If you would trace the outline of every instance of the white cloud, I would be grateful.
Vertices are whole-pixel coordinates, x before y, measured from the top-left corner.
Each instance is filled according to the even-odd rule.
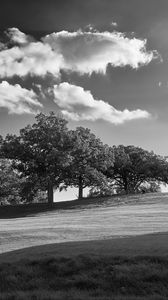
[[[49,73],[57,77],[60,75],[60,71],[63,70],[70,72],[74,71],[83,74],[91,74],[92,72],[105,73],[108,64],[110,64],[114,67],[123,66],[130,66],[133,68],[138,68],[139,66],[148,64],[153,59],[156,57],[156,51],[146,51],[146,40],[142,40],[135,38],[127,38],[124,34],[117,32],[80,31],[74,32],[63,31],[50,34],[42,38],[41,41],[35,41],[30,37],[20,31],[16,28],[12,28],[8,30],[8,35],[12,42],[17,44],[10,48],[4,49],[1,46],[0,57],[0,78],[11,77],[15,75],[22,77],[28,75],[44,76]]]
[[[68,82],[64,82],[58,85],[54,85],[53,94],[54,92],[54,99],[55,103],[59,106],[64,116],[66,116],[71,119],[76,121],[83,120],[93,121],[100,120],[104,120],[109,122],[113,124],[121,124],[127,121],[144,118],[149,118],[150,114],[146,111],[138,109],[133,111],[126,109],[122,111],[116,109],[108,103],[101,100],[95,100],[93,96],[90,91],[86,91],[81,87],[67,83]]]
[[[111,21],[111,26],[116,27],[118,26],[117,22],[113,21],[112,23]]]
[[[33,41],[33,38],[28,35],[27,35],[19,30],[18,28],[12,27],[14,28],[9,28],[6,33],[10,40],[15,43],[21,44],[25,44],[29,42]]]
[[[32,113],[36,113],[38,108],[38,107],[42,107],[42,104],[37,100],[37,96],[34,92],[33,90],[28,90],[24,88],[23,88],[18,84],[12,85],[10,84],[6,81],[2,81],[2,83],[0,83],[0,108],[6,108],[10,114],[15,114]]]
[[[63,66],[62,66],[65,70],[74,71],[78,72],[82,74],[90,74],[93,72],[97,72],[105,73],[108,64],[110,64],[114,67],[130,65],[133,68],[138,68],[139,66],[148,64],[155,56],[154,52],[146,50],[146,40],[142,40],[135,38],[127,38],[124,34],[117,32],[87,32],[79,31],[75,32],[61,31],[62,32],[54,33],[50,34],[43,38],[43,42],[48,44],[51,46],[55,53],[60,53],[63,57]]]
[[[0,77],[11,77],[15,75],[20,76],[20,77],[25,76],[29,74],[31,75],[42,76],[46,75],[49,72],[56,76],[59,76],[59,74],[61,63],[61,59],[60,55],[55,55],[50,46],[41,42],[32,42],[24,46],[20,47],[16,46],[12,48],[4,50],[0,52]]]

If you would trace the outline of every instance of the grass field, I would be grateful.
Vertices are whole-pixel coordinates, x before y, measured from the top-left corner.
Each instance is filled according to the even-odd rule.
[[[54,244],[36,247],[28,248],[6,253],[0,254],[0,300],[35,300],[134,300],[168,300],[168,233],[153,234],[133,237],[117,238],[106,240],[79,242],[75,242],[59,244]]]
[[[66,300],[70,299],[77,300],[109,300],[113,299],[118,300],[130,299],[143,300],[148,299],[155,300],[168,299],[168,286],[167,282],[168,276],[168,258],[164,257],[133,257],[135,258],[106,256],[101,255],[97,256],[85,256],[65,257],[59,258],[51,257],[47,259],[30,260],[26,260],[15,263],[0,264],[0,300],[14,299],[19,300],[37,299],[42,300]]]
[[[22,207],[22,211],[19,216],[14,212],[13,219],[10,208],[6,208],[6,212],[3,216],[4,208],[0,209],[0,253],[12,250],[20,249],[26,247],[42,245],[52,243],[56,243],[72,241],[77,241],[94,240],[114,238],[119,236],[136,235],[151,233],[164,232],[168,231],[168,194],[152,194],[127,197],[115,197],[111,199],[86,200],[73,202],[68,204],[64,203],[60,204],[54,209],[50,211],[43,211],[38,213],[33,211],[33,207],[25,208],[25,216],[23,216],[24,212]]]
[[[23,299],[42,300],[148,300],[168,300],[168,195],[150,194],[152,195],[124,197],[111,199],[88,200],[84,202],[76,202],[63,206],[56,206],[53,210],[44,212],[40,207],[40,212],[33,213],[32,208],[27,209],[23,218],[23,211],[18,214],[8,211],[9,217],[5,214],[3,219],[2,209],[0,213],[0,300],[19,300]]]

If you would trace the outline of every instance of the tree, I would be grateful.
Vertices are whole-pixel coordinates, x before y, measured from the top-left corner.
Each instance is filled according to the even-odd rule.
[[[106,175],[113,180],[115,185],[118,192],[124,191],[126,194],[131,193],[137,192],[141,185],[146,182],[150,182],[155,181],[168,183],[168,164],[165,158],[157,155],[152,152],[147,151],[139,147],[129,146],[125,146],[121,145],[117,147],[115,146],[113,147],[114,153],[114,164],[106,171]]]
[[[161,188],[159,182],[153,181],[149,181],[151,182],[146,182],[141,185],[140,186],[138,190],[138,192],[143,194],[148,193],[161,192]]]
[[[72,148],[71,151],[71,162],[67,168],[66,176],[65,177],[63,189],[69,186],[73,186],[78,187],[78,197],[79,199],[83,198],[83,188],[90,187],[98,185],[105,185],[107,180],[103,173],[106,169],[109,164],[112,165],[113,163],[113,152],[111,148],[101,142],[88,128],[78,127],[77,129],[70,132]]]
[[[32,188],[35,188],[40,185],[41,189],[48,189],[48,201],[51,206],[53,202],[53,187],[58,188],[63,179],[65,166],[66,168],[70,161],[69,149],[70,151],[70,139],[66,120],[60,116],[56,116],[52,111],[48,116],[41,113],[36,116],[36,121],[33,125],[29,125],[20,130],[20,136],[12,135],[7,135],[2,146],[2,151],[4,156],[13,160],[14,167],[26,177],[28,182],[32,182]]]
[[[0,202],[3,203],[16,203],[20,201],[20,193],[22,186],[22,185],[24,179],[21,180],[19,174],[12,168],[12,164],[10,160],[6,159],[0,159]]]

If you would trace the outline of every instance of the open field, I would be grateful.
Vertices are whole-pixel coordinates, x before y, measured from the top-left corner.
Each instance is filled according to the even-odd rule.
[[[57,206],[51,211],[33,213],[30,206],[23,217],[23,211],[16,215],[8,211],[10,218],[3,218],[2,213],[3,208],[0,213],[0,300],[115,300],[168,300],[168,232],[168,195],[152,195],[124,197],[111,199],[97,199],[84,202],[74,202],[68,204]]]
[[[26,247],[48,244],[74,241],[99,240],[132,235],[139,235],[151,233],[164,232],[168,231],[168,194],[151,194],[149,195],[144,195],[125,197],[115,197],[112,199],[85,200],[79,202],[73,202],[67,206],[64,204],[58,208],[45,212],[33,213],[33,209],[26,217],[21,216],[16,218],[7,218],[7,215],[3,220],[3,214],[0,212],[1,217],[0,222],[0,253],[13,250],[20,249]]]
[[[22,249],[16,251],[0,254],[0,299],[5,300],[71,300],[164,300],[168,299],[168,233],[153,234],[133,237],[117,238],[106,240],[79,242],[74,242],[59,244],[54,244]]]

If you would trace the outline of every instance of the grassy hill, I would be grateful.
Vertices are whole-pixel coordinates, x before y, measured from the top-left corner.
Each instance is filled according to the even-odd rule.
[[[168,234],[164,233],[133,237],[118,238],[101,241],[75,242],[71,243],[57,244],[28,248],[6,253],[0,255],[0,300],[23,300],[32,300],[36,299],[41,300],[116,300],[164,300],[168,299],[168,287],[167,283],[168,279]]]
[[[46,210],[45,206],[38,205],[17,208],[7,207],[6,208],[0,207],[0,253],[12,250],[20,249],[26,247],[55,243],[74,241],[96,240],[113,238],[120,236],[138,235],[152,233],[163,232],[167,231],[168,225],[168,194],[149,194],[126,197],[120,197],[92,199],[85,199],[79,202],[78,200],[70,202],[57,203],[52,210]],[[10,218],[6,218],[9,214]]]
[[[168,300],[168,232],[168,194],[149,194],[136,196],[93,199],[56,204],[52,210],[48,210],[43,206],[34,206],[22,207],[22,211],[18,212],[16,208],[0,208],[0,299],[5,300],[37,299],[42,300],[132,300]],[[2,212],[9,210],[4,214]]]

